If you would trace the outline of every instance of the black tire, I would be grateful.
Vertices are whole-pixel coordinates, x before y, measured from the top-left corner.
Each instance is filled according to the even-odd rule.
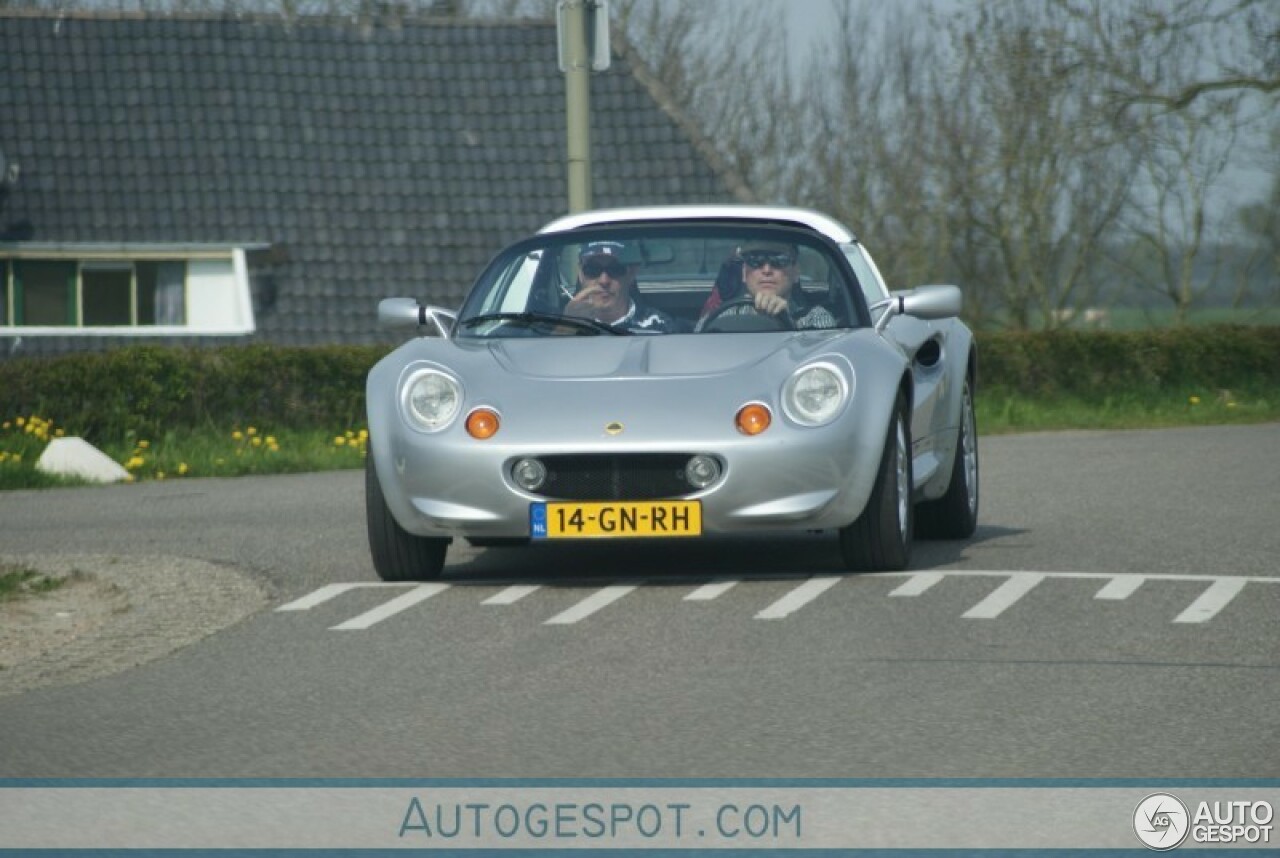
[[[917,513],[917,533],[923,537],[934,539],[965,539],[976,531],[979,503],[979,465],[976,420],[970,379],[965,379],[959,429],[950,483],[945,494],[937,500],[920,504]]]
[[[866,507],[857,520],[839,531],[840,546],[845,567],[851,571],[898,571],[906,568],[910,559],[914,522],[913,505],[911,501],[912,469],[910,426],[904,397],[900,393],[888,430],[874,486]]]
[[[366,450],[366,507],[368,536],[373,565],[381,580],[395,582],[436,580],[442,575],[449,538],[420,537],[409,533],[398,525],[386,504],[374,463],[372,451]]]

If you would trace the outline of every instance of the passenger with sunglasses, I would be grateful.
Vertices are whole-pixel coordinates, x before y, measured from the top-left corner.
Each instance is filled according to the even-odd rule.
[[[659,333],[680,332],[680,326],[670,315],[638,303],[635,283],[638,266],[625,245],[618,242],[600,241],[587,244],[580,253],[578,268],[578,290],[563,309],[566,315],[589,318],[635,333]]]
[[[730,309],[729,315],[756,313],[769,316],[779,316],[785,313],[791,327],[796,329],[831,328],[838,326],[836,318],[826,307],[806,304],[799,290],[793,288],[798,277],[798,248],[794,245],[782,242],[764,241],[749,241],[738,247],[742,280],[752,304]],[[706,320],[721,302],[708,302],[702,313],[702,320]],[[720,295],[722,301],[736,296]]]

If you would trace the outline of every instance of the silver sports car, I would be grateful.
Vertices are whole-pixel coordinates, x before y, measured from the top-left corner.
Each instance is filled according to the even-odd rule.
[[[978,456],[973,401],[977,356],[970,331],[958,318],[962,297],[954,286],[926,286],[891,294],[866,249],[844,225],[811,210],[752,206],[681,206],[599,211],[563,217],[499,254],[484,270],[457,313],[401,297],[379,304],[380,320],[418,334],[379,362],[368,375],[367,520],[374,569],[383,580],[425,580],[441,575],[449,542],[460,536],[477,545],[520,544],[544,540],[678,538],[750,532],[822,530],[837,533],[843,561],[850,570],[895,570],[907,567],[914,535],[961,539],[974,533],[978,509]]]

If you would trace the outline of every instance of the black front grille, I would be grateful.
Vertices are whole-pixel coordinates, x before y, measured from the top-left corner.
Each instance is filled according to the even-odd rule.
[[[586,455],[553,455],[540,458],[547,469],[547,480],[538,493],[546,497],[570,500],[645,500],[683,496],[694,491],[685,478],[685,467],[690,457],[685,454],[664,454]]]

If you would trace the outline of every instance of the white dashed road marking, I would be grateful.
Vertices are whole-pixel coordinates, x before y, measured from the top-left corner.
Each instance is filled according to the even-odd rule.
[[[1174,620],[1175,623],[1200,623],[1208,621],[1237,596],[1248,581],[1244,578],[1223,578],[1213,582],[1199,597]]]
[[[941,581],[945,578],[944,573],[936,572],[922,572],[910,574],[907,581],[888,594],[892,597],[908,597],[920,595]]]
[[[709,583],[698,588],[684,597],[684,601],[708,601],[716,598],[726,592],[737,584],[738,580],[724,580]]]
[[[303,597],[275,609],[282,612],[308,610],[350,590],[369,585],[358,583],[341,583],[326,585]]]
[[[511,605],[541,588],[539,585],[512,585],[485,600],[481,604],[490,605]]]
[[[839,576],[823,576],[811,578],[791,591],[786,595],[755,615],[755,619],[780,619],[784,618],[810,602],[843,579]]]
[[[617,600],[637,589],[637,585],[619,585],[604,588],[583,600],[573,607],[557,615],[546,621],[545,625],[566,625],[576,623],[607,606]]]
[[[448,589],[450,585],[441,583],[419,584],[408,592],[354,618],[332,627],[335,630],[362,630],[420,603]]]
[[[996,619],[1005,613],[1046,578],[1102,582],[1092,599],[1117,602],[1125,600],[1149,582],[1198,582],[1207,588],[1172,621],[1181,624],[1203,624],[1214,618],[1250,584],[1280,584],[1280,577],[1261,577],[1165,574],[1153,573],[1051,572],[963,570],[928,570],[919,571],[809,577],[753,616],[757,619],[776,620],[787,618],[847,578],[852,583],[864,583],[882,579],[904,579],[887,594],[892,597],[921,597],[949,578],[996,578],[1003,579],[989,595],[960,615],[967,619]],[[274,609],[279,612],[301,612],[320,606],[352,590],[377,589],[410,589],[379,606],[330,628],[337,630],[363,630],[451,588],[445,583],[348,582],[327,585]],[[640,584],[606,586],[544,622],[548,625],[570,625],[580,622],[639,588]],[[717,579],[696,587],[682,598],[687,602],[711,602],[743,583],[743,579]],[[509,606],[538,592],[543,585],[508,585],[480,602],[490,606]]]
[[[1015,577],[1011,577],[983,600],[962,615],[965,619],[994,619],[1018,601],[1040,583],[1044,576],[1036,574],[1025,574]]]
[[[1145,577],[1138,575],[1127,575],[1113,578],[1096,593],[1094,598],[1101,600],[1124,600],[1134,593],[1145,581]]]

